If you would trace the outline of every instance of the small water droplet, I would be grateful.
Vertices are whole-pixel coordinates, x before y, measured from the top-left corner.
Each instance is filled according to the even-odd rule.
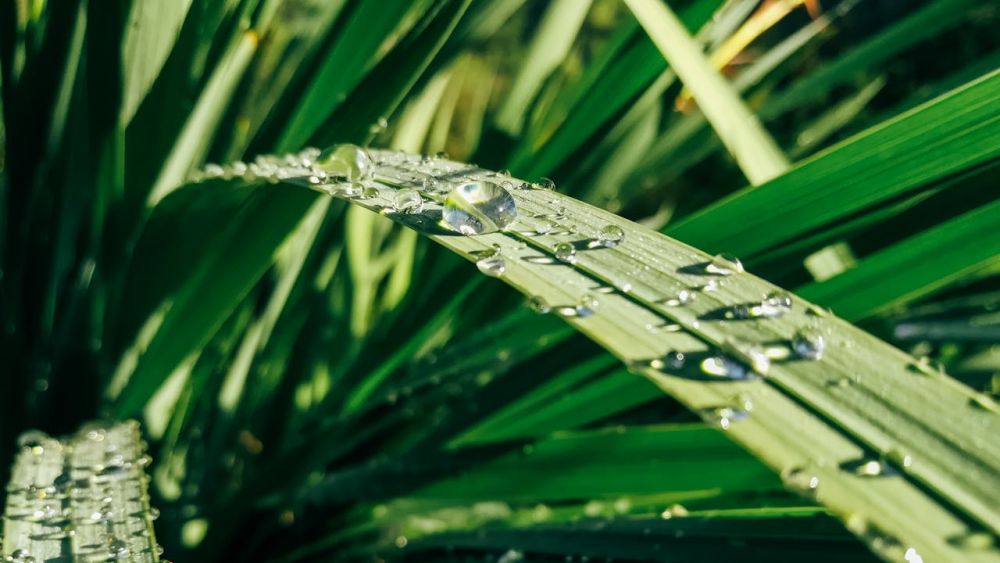
[[[727,406],[703,410],[703,416],[710,422],[719,426],[724,430],[728,430],[732,424],[749,418],[750,411]]]
[[[618,246],[624,239],[625,234],[622,228],[614,224],[608,224],[601,228],[598,234],[598,241],[600,245],[609,248]]]
[[[351,144],[341,144],[333,147],[317,159],[316,166],[334,178],[346,180],[350,182],[364,182],[372,177],[374,166],[371,157],[365,149]]]
[[[819,484],[819,477],[800,467],[793,467],[785,469],[781,472],[780,477],[787,487],[795,491],[810,496],[814,496]]]
[[[36,563],[36,558],[23,549],[15,549],[11,554],[8,559],[11,563]]]
[[[128,557],[130,554],[130,550],[127,544],[123,541],[119,539],[114,539],[109,544],[109,553],[112,558],[121,559]]]
[[[686,360],[685,353],[678,351],[671,351],[666,354],[663,359],[663,362],[666,367],[675,370],[679,370],[684,368]]]
[[[743,266],[740,260],[734,256],[722,253],[715,256],[705,267],[705,272],[713,275],[728,276],[735,274],[744,272]]]
[[[600,307],[600,302],[597,296],[591,293],[586,293],[578,301],[575,307],[576,315],[580,317],[588,317],[596,314]]]
[[[689,515],[689,511],[683,506],[679,504],[675,504],[665,509],[661,514],[661,519],[667,520],[671,519],[675,517],[684,517]]]
[[[41,431],[37,430],[28,430],[20,435],[17,442],[19,448],[31,450],[34,455],[43,455],[45,443],[51,439],[48,435]]]
[[[483,273],[488,276],[497,278],[501,277],[506,269],[506,264],[503,258],[499,256],[491,256],[477,260],[476,264],[479,270]]]
[[[381,197],[381,191],[378,187],[370,186],[364,188],[362,192],[362,197],[365,199],[376,199]]]
[[[752,375],[751,371],[743,364],[726,356],[720,355],[706,357],[701,363],[700,366],[703,373],[717,377],[738,380],[749,379]]]
[[[799,330],[794,336],[792,340],[792,348],[800,358],[811,360],[817,360],[821,359],[826,347],[825,339],[821,333],[815,329],[806,327]]]
[[[554,181],[548,178],[541,178],[537,184],[540,188],[547,190],[553,190],[557,187]]]
[[[668,306],[674,307],[687,305],[693,302],[696,298],[696,293],[687,289],[682,289],[672,298],[665,300],[664,303]]]
[[[413,214],[420,213],[423,207],[423,198],[417,190],[410,188],[399,189],[394,195],[393,200],[393,208],[396,213]]]
[[[924,563],[922,556],[918,553],[916,549],[910,546],[904,553],[903,558],[906,563]]]
[[[576,250],[573,244],[566,242],[560,242],[554,248],[554,254],[558,260],[569,263],[574,263],[576,260]]]
[[[551,311],[551,307],[547,301],[540,296],[532,296],[528,301],[529,307],[535,312],[541,314],[546,314]]]
[[[543,219],[538,221],[535,225],[535,232],[540,235],[543,235],[551,232],[556,226],[554,222],[547,220]]]
[[[484,181],[476,181],[462,184],[452,190],[446,198],[442,215],[443,220],[451,229],[466,235],[474,235],[494,232],[505,229],[517,218],[517,210],[515,200],[508,191],[496,183]]]

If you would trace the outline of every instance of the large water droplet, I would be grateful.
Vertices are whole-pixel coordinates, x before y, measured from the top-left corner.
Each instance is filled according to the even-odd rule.
[[[817,360],[821,358],[825,350],[826,344],[825,339],[819,331],[808,327],[799,330],[792,339],[792,347],[798,356],[805,359],[813,360]]]
[[[506,263],[502,257],[494,255],[495,256],[486,257],[481,259],[476,262],[478,269],[483,273],[488,276],[497,278],[501,277],[506,269]]]
[[[423,207],[423,198],[417,190],[410,188],[405,188],[397,191],[394,196],[393,201],[393,208],[397,213],[410,214],[420,213]]]
[[[504,229],[518,217],[515,200],[507,190],[495,183],[484,181],[463,183],[451,191],[447,196],[442,214],[443,221],[452,229],[466,235],[472,235],[495,232]]]
[[[554,251],[556,258],[564,262],[572,263],[576,261],[576,250],[572,243],[562,242],[555,245]]]
[[[317,159],[316,166],[332,177],[353,182],[362,182],[371,178],[374,167],[371,157],[365,149],[351,144],[341,144],[333,147]]]
[[[705,267],[706,273],[723,276],[727,276],[744,272],[743,266],[740,260],[734,256],[727,254],[717,254]]]

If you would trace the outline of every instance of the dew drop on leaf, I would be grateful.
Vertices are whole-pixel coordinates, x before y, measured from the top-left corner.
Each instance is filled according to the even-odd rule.
[[[557,259],[564,262],[571,263],[575,262],[576,258],[576,248],[570,243],[562,242],[555,245],[554,252]]]
[[[528,299],[528,303],[529,307],[535,312],[541,314],[545,314],[551,312],[551,307],[547,301],[543,297],[539,296],[534,296]]]
[[[740,380],[748,379],[751,375],[750,369],[741,363],[726,356],[720,355],[706,357],[700,364],[702,372],[709,375],[721,378]]]
[[[826,347],[825,337],[818,331],[811,328],[802,328],[794,336],[792,340],[792,348],[799,357],[810,360],[819,360],[822,356]]]
[[[549,190],[553,190],[557,187],[554,181],[548,178],[541,178],[537,184],[543,189]]]
[[[316,162],[316,166],[332,177],[339,179],[344,179],[351,182],[362,182],[370,179],[373,173],[374,165],[370,156],[365,149],[351,144],[341,144],[333,147],[319,157]]]
[[[740,260],[734,256],[727,254],[717,254],[705,267],[706,273],[723,276],[727,276],[744,272],[743,266]]]
[[[477,260],[476,264],[479,270],[485,275],[496,278],[501,277],[506,269],[506,264],[503,258],[499,256],[491,256]]]
[[[515,201],[508,191],[496,183],[484,181],[475,181],[461,184],[450,191],[445,201],[442,216],[444,223],[454,231],[467,235],[475,235],[494,232],[504,229],[518,217]]]
[[[622,228],[614,224],[608,224],[601,228],[598,234],[598,241],[600,245],[609,248],[618,246],[624,239],[625,234]]]
[[[596,314],[600,307],[600,302],[597,296],[591,293],[586,293],[578,301],[575,307],[576,315],[580,317],[588,317]]]
[[[788,293],[777,291],[767,294],[760,304],[760,316],[768,318],[778,318],[790,312],[792,308],[792,298]]]
[[[417,190],[410,188],[405,188],[397,191],[394,196],[393,201],[393,209],[398,213],[411,214],[420,213],[423,207],[423,198]]]

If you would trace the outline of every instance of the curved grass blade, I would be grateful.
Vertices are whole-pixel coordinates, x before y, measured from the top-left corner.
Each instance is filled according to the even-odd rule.
[[[1000,472],[1000,417],[976,393],[845,322],[800,299],[778,294],[792,305],[781,313],[740,320],[779,288],[741,271],[734,262],[712,257],[655,232],[562,195],[487,170],[443,160],[377,150],[374,178],[362,198],[333,187],[320,187],[409,226],[472,261],[491,260],[479,268],[527,294],[545,301],[572,325],[711,422],[719,424],[719,413],[752,402],[752,414],[724,426],[731,437],[781,473],[788,486],[823,502],[884,557],[895,559],[911,548],[928,559],[997,560],[1000,555],[993,547],[962,538],[996,532]],[[460,236],[440,227],[441,205],[451,184],[463,181],[508,183],[519,211],[517,222],[506,231],[473,236]],[[282,172],[292,182],[316,187],[311,168],[290,166]],[[423,199],[421,211],[396,205],[411,200],[415,192]],[[620,228],[622,236],[606,237]]]

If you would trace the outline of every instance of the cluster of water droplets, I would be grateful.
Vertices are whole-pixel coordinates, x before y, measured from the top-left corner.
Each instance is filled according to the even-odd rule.
[[[10,562],[31,563],[60,552],[70,541],[83,549],[85,560],[151,560],[162,552],[149,533],[148,522],[159,515],[154,509],[149,509],[148,480],[143,470],[152,460],[140,450],[137,425],[126,423],[110,427],[92,426],[84,429],[73,440],[62,442],[36,430],[21,434],[13,479],[8,487],[7,520],[29,528],[33,549],[41,544],[40,553],[34,555],[23,549],[15,549],[5,559]]]

